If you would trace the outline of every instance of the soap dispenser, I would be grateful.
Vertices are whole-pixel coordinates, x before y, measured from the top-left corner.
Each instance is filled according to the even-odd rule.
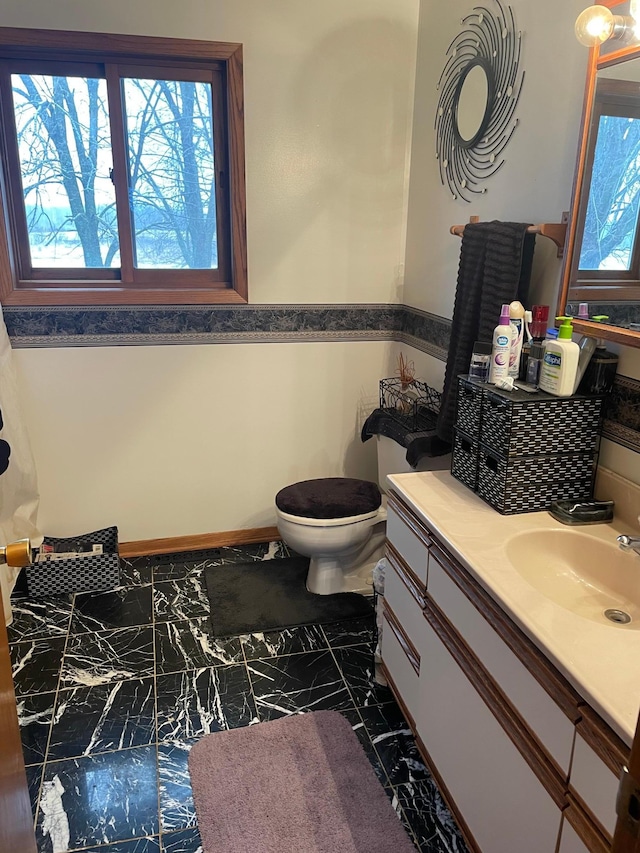
[[[564,397],[571,396],[574,392],[580,352],[579,345],[572,341],[573,326],[569,317],[559,317],[555,319],[562,320],[556,340],[546,340],[545,345],[545,351],[540,373],[539,385],[540,389],[554,395]]]

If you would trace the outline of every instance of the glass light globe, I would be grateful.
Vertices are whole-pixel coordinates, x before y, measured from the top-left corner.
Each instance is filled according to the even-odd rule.
[[[634,20],[633,33],[636,40],[640,40],[640,0],[630,0],[630,6],[629,11],[631,16]]]
[[[599,5],[589,6],[578,17],[575,24],[575,31],[576,37],[581,44],[588,47],[593,47],[606,41],[612,35],[614,27],[614,16],[609,8]]]

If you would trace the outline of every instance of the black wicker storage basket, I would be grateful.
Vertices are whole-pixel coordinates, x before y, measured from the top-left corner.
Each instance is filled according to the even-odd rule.
[[[465,433],[456,428],[454,432],[454,441],[451,464],[451,474],[472,490],[476,490],[478,478],[478,457],[479,449],[477,441],[464,434]]]
[[[480,434],[481,414],[484,392],[484,387],[471,381],[467,381],[461,377],[459,381],[457,399],[457,409],[456,426],[470,438],[478,439]]]
[[[118,530],[115,526],[74,537],[60,538],[44,537],[44,543],[52,545],[57,552],[75,551],[84,545],[103,544],[103,554],[87,553],[80,557],[43,563],[34,563],[26,567],[26,576],[29,595],[33,597],[39,597],[69,593],[110,590],[120,585],[120,577],[118,547]]]
[[[591,497],[595,463],[593,454],[583,454],[568,456],[556,454],[549,455],[500,457],[484,445],[480,445],[478,455],[478,465],[477,494],[501,514],[513,514],[546,510],[554,500],[586,500]]]
[[[487,390],[484,394],[482,404],[482,424],[480,434],[480,441],[502,456],[565,453],[593,453],[597,447],[602,402],[602,398],[586,397],[559,398],[548,395],[534,397],[526,392],[525,399],[518,400],[506,399],[500,392]]]
[[[604,398],[582,395],[562,399],[543,392],[507,391],[459,376],[457,417],[452,454],[451,473],[502,514],[510,514],[546,510],[554,500],[568,499],[585,500],[592,496]]]

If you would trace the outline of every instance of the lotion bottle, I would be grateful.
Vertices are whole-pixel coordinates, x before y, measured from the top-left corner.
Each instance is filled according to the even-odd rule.
[[[577,374],[580,351],[579,345],[572,341],[573,326],[569,317],[559,317],[557,319],[562,320],[557,340],[545,340],[545,351],[540,372],[539,386],[541,390],[560,397],[567,397],[573,394]]]
[[[503,304],[501,310],[499,324],[495,327],[493,335],[491,361],[489,376],[489,383],[495,384],[497,380],[509,376],[509,365],[512,335],[512,329],[510,323],[510,308],[509,304]]]

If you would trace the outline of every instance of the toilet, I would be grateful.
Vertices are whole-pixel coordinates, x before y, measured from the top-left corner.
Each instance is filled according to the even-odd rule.
[[[376,436],[378,455],[378,484],[369,481],[350,478],[324,478],[302,481],[284,488],[275,496],[277,524],[282,540],[296,552],[310,558],[310,565],[306,584],[309,591],[323,595],[342,592],[372,593],[372,568],[383,555],[386,532],[386,500],[381,491],[388,488],[387,474],[416,471],[449,469],[450,455],[438,457],[423,457],[417,469],[410,468],[405,458],[405,449],[386,436]]]

